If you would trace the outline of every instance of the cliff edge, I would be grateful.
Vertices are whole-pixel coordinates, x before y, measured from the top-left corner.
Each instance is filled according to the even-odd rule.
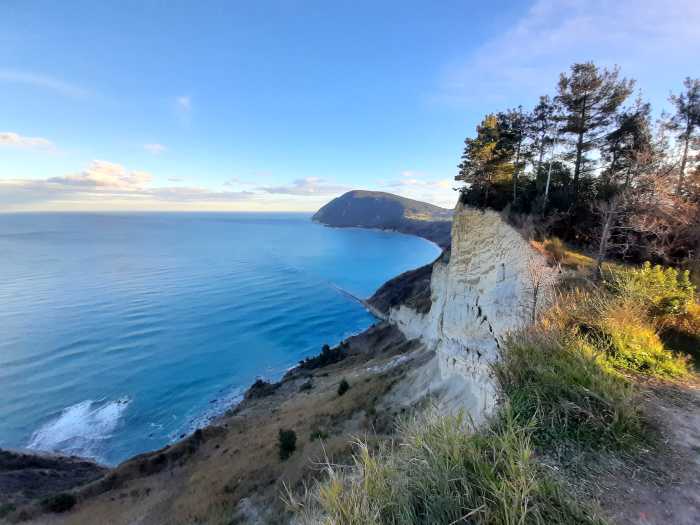
[[[502,218],[500,214],[491,210],[478,210],[458,203],[453,216],[451,235],[451,250],[434,262],[430,269],[419,269],[402,275],[383,286],[368,302],[378,313],[398,327],[407,339],[420,338],[434,353],[434,358],[408,376],[402,388],[395,390],[396,401],[410,405],[428,395],[447,408],[465,409],[478,421],[493,410],[496,402],[496,388],[491,376],[491,365],[498,357],[501,341],[508,333],[527,325],[532,317],[532,308],[541,308],[555,278],[555,272],[522,235]]]

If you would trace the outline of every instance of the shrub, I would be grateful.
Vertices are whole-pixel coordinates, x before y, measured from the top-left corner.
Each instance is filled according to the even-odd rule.
[[[397,440],[383,444],[375,453],[365,442],[356,442],[352,466],[348,468],[327,465],[328,480],[316,488],[300,506],[291,495],[288,502],[297,510],[302,523],[319,523],[343,525],[366,524],[399,524],[456,523],[467,522],[477,524],[541,524],[602,523],[588,510],[576,505],[534,460],[529,427],[516,420],[508,409],[493,428],[478,432],[464,415],[444,416],[433,409],[404,423],[400,428]]]
[[[647,306],[650,315],[657,317],[667,315],[680,315],[685,314],[694,302],[695,288],[690,281],[689,271],[679,271],[672,267],[665,268],[659,265],[652,266],[649,262],[645,262],[641,268],[632,268],[618,269],[611,271],[606,283],[612,292],[621,297]]]
[[[330,365],[339,362],[347,357],[347,345],[343,344],[331,349],[328,344],[324,344],[321,353],[314,357],[307,358],[299,362],[299,367],[305,369],[315,369]]]
[[[563,242],[557,237],[552,237],[554,238],[549,239],[544,242],[544,247],[545,251],[549,254],[555,263],[561,263],[564,259],[566,255],[566,248]]]
[[[329,435],[328,433],[323,430],[318,429],[313,431],[312,431],[310,435],[310,441],[314,441],[319,439],[324,440],[328,439]]]
[[[661,322],[661,337],[666,347],[671,349],[684,355],[689,354],[694,358],[696,366],[700,364],[700,304],[694,303],[689,306],[688,311],[684,314],[676,316],[664,318]]]
[[[291,430],[280,429],[278,434],[279,450],[279,455],[281,460],[286,460],[293,454],[296,449],[296,445],[297,437],[295,432]]]
[[[659,377],[682,377],[688,373],[688,366],[687,359],[676,355],[667,350],[654,328],[644,320],[644,314],[637,308],[622,304],[618,304],[598,320],[601,334],[595,337],[593,341],[596,346],[606,352],[606,356],[610,363],[617,368]]]
[[[337,392],[339,396],[343,395],[349,390],[350,386],[348,382],[344,377],[340,382],[338,388]]]
[[[13,512],[16,510],[16,505],[12,503],[2,503],[4,504],[0,504],[0,519],[4,518],[4,517]]]
[[[638,373],[659,377],[682,377],[688,373],[689,363],[686,357],[676,355],[665,345],[659,336],[657,327],[667,325],[689,315],[677,316],[650,317],[649,305],[641,301],[638,296],[627,294],[612,294],[604,290],[599,289],[588,293],[581,292],[571,293],[562,297],[556,307],[551,309],[545,316],[545,323],[572,337],[580,338],[598,357],[600,364],[617,370],[624,373]],[[693,302],[688,307],[688,313],[694,309]],[[540,330],[547,329],[539,326]]]
[[[75,495],[68,493],[61,493],[45,498],[42,502],[42,507],[47,511],[57,513],[67,512],[73,508],[77,502]]]

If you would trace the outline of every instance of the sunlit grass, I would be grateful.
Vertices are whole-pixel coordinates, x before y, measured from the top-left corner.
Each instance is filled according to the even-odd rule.
[[[291,497],[288,501],[295,510],[303,523],[343,525],[390,524],[441,524],[464,523],[501,525],[512,524],[593,524],[602,522],[592,511],[579,505],[565,495],[559,485],[545,472],[535,459],[530,425],[515,418],[514,413],[506,408],[492,426],[479,430],[475,429],[464,415],[442,415],[434,409],[405,422],[400,428],[396,439],[373,451],[362,441],[357,442],[352,464],[345,467],[329,465],[326,470],[328,478],[301,501]]]

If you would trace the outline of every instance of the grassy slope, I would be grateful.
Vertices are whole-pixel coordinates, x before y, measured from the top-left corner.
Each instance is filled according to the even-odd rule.
[[[576,268],[575,282],[584,283],[585,288],[565,292],[536,325],[513,336],[505,343],[502,358],[494,370],[505,401],[489,427],[472,432],[462,416],[442,416],[433,412],[416,418],[399,429],[398,437],[375,451],[358,441],[353,465],[327,468],[328,479],[300,499],[289,496],[289,502],[305,522],[334,524],[455,523],[462,521],[481,524],[540,523],[602,523],[601,514],[588,499],[605,496],[583,488],[589,481],[575,477],[595,464],[601,477],[615,477],[602,464],[637,464],[661,453],[657,427],[642,395],[650,379],[666,390],[693,378],[688,360],[658,335],[673,326],[687,341],[700,344],[700,310],[691,295],[686,294],[683,305],[660,310],[649,305],[677,304],[683,279],[677,274],[645,269],[635,270],[608,265],[609,282],[593,286],[588,274],[594,262],[589,258],[566,249],[555,258],[563,267]],[[613,493],[629,481],[624,478],[613,481]]]

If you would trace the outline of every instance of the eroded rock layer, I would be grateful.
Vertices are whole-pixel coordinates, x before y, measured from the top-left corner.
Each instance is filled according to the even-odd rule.
[[[535,281],[551,282],[541,276],[550,272],[543,257],[531,247],[528,241],[495,211],[475,209],[458,204],[453,217],[451,254],[434,262],[430,276],[430,307],[423,304],[418,308],[409,301],[389,307],[385,315],[409,338],[421,338],[435,353],[435,357],[410,378],[401,394],[411,403],[428,394],[434,395],[439,402],[449,408],[465,408],[478,420],[493,409],[496,397],[490,366],[497,357],[502,338],[509,332],[525,325],[533,314]]]

